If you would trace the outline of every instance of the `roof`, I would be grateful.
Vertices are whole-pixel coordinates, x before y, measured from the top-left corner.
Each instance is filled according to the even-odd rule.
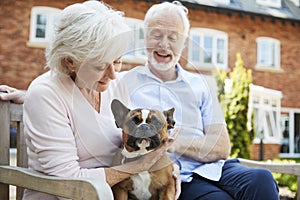
[[[294,3],[290,0],[281,0],[281,7],[261,5],[257,3],[257,0],[223,0],[225,1],[217,0],[183,0],[182,3],[189,7],[194,8],[202,8],[206,7],[206,9],[210,8],[212,9],[227,10],[228,12],[232,11],[246,13],[254,15],[274,17],[275,18],[290,20],[295,21],[300,21],[300,7]],[[300,0],[295,0],[298,1]]]

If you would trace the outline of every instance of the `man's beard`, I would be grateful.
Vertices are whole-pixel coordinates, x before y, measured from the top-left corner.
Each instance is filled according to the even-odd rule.
[[[173,67],[175,66],[178,61],[180,57],[180,55],[175,56],[171,51],[167,53],[171,55],[172,60],[170,62],[166,63],[159,63],[155,60],[154,55],[154,54],[156,51],[157,50],[153,50],[150,54],[149,58],[148,59],[149,63],[157,70],[162,71],[167,71]]]

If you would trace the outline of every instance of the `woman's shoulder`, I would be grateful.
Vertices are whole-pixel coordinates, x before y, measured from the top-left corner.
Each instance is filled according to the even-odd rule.
[[[43,96],[47,96],[48,97],[52,95],[56,95],[55,96],[60,94],[62,89],[67,85],[65,84],[63,84],[61,78],[56,74],[51,72],[51,71],[45,72],[47,73],[42,74],[33,80],[29,86],[27,91],[26,96],[34,96],[34,98],[38,98]]]

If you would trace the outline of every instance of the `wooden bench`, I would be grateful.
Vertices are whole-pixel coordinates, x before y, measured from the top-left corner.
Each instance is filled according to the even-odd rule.
[[[23,190],[26,188],[62,197],[78,200],[96,200],[101,199],[105,200],[113,198],[110,188],[107,184],[102,181],[95,179],[73,178],[60,178],[46,175],[27,168],[27,161],[26,146],[23,133],[22,112],[22,105],[8,102],[0,101],[0,200],[9,200],[10,196],[9,185],[17,186],[16,200],[22,199]],[[10,126],[11,122],[15,123],[17,127],[17,166],[10,166]]]
[[[19,186],[17,190],[17,199],[21,199],[23,188],[27,188],[71,199],[86,199],[91,200],[100,198],[106,200],[110,198],[112,199],[108,185],[105,185],[101,182],[95,179],[68,179],[49,176],[27,169],[27,161],[25,140],[23,135],[22,112],[22,105],[13,103],[0,101],[0,200],[9,200],[9,185]],[[240,162],[245,166],[266,168],[274,172],[293,175],[297,176],[298,187],[297,194],[300,194],[300,164],[278,164],[255,161],[243,159],[239,158]],[[10,133],[10,123],[14,121],[17,125],[17,167],[9,165],[10,161],[9,151],[10,139],[9,137]],[[300,200],[300,195],[297,195],[297,200]]]

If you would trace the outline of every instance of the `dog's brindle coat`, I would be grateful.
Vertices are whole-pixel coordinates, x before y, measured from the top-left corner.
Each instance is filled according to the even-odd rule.
[[[174,108],[162,112],[152,109],[137,109],[131,110],[125,106],[118,100],[114,99],[111,104],[111,108],[114,115],[117,127],[122,128],[123,145],[121,154],[125,157],[117,163],[121,164],[127,161],[125,159],[134,159],[144,155],[158,148],[168,140],[168,130],[174,127],[175,122],[173,119]],[[166,154],[161,160],[157,162],[157,165],[153,166],[150,171],[146,171],[133,175],[129,178],[113,186],[112,188],[115,200],[126,200],[129,198],[135,200],[174,200],[175,196],[175,181],[172,175],[173,171],[173,165]],[[164,162],[164,164],[159,164],[160,162]],[[166,166],[166,159],[168,163]]]

